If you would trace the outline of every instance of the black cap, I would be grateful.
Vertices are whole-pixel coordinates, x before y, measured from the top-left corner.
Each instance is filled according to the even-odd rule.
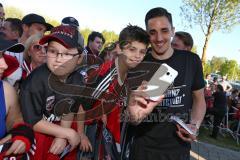
[[[19,53],[24,51],[24,46],[23,44],[12,41],[9,41],[2,38],[0,38],[0,50],[1,52],[8,51],[12,52]]]
[[[47,24],[45,20],[42,16],[35,14],[29,14],[25,16],[24,16],[22,20],[23,25],[24,24],[28,24],[37,23],[45,25],[47,29],[48,32],[50,30],[54,27],[50,24],[48,22]]]
[[[43,37],[43,38],[38,42],[43,45],[43,44],[47,43],[52,40],[56,41],[60,43],[66,47],[67,48],[75,48],[79,47],[83,48],[84,47],[82,43],[81,42],[81,35],[79,31],[74,27],[69,25],[68,26],[64,25],[60,25],[52,29],[50,34]]]
[[[63,24],[61,25],[70,25],[75,27],[79,27],[79,24],[77,20],[73,17],[66,17],[64,18],[63,18],[61,23]]]

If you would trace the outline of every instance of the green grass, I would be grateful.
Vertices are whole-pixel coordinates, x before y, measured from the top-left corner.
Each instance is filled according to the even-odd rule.
[[[220,134],[218,135],[217,139],[214,139],[209,136],[211,134],[211,130],[207,129],[203,127],[200,128],[198,139],[200,140],[198,141],[200,141],[208,143],[221,147],[230,149],[236,151],[240,151],[240,144],[238,146],[236,140],[235,141],[231,135],[226,133],[224,137]],[[239,138],[239,143],[240,143],[240,139]]]

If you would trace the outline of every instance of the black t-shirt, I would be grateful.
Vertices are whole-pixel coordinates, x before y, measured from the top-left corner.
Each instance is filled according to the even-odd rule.
[[[68,113],[73,112],[77,112],[81,103],[81,96],[78,96],[82,93],[76,94],[73,89],[83,85],[84,87],[82,75],[75,71],[70,75],[68,77],[65,83],[61,83],[58,78],[51,73],[46,64],[43,65],[34,70],[27,78],[23,83],[21,87],[20,96],[21,108],[23,115],[24,120],[28,123],[33,125],[42,119],[44,119],[50,122],[59,121],[61,116]],[[72,85],[70,87],[66,85]]]
[[[190,116],[189,117],[190,110],[192,106],[192,92],[200,89],[204,88],[204,81],[201,62],[199,56],[190,52],[177,50],[174,51],[173,55],[169,59],[163,60],[156,60],[152,55],[150,50],[147,54],[144,60],[145,62],[149,62],[166,63],[174,69],[178,71],[178,75],[175,80],[172,88],[168,89],[167,93],[164,99],[160,105],[156,107],[154,111],[139,125],[136,127],[135,131],[136,135],[133,149],[134,155],[141,154],[138,152],[151,151],[149,152],[155,151],[159,153],[184,153],[188,152],[190,148],[190,144],[182,141],[176,134],[176,126],[172,123],[168,121],[169,117],[173,114],[178,115],[186,121],[188,121]]]
[[[227,100],[226,93],[224,92],[215,92],[213,93],[214,101],[214,107],[222,111],[226,111],[227,107]]]

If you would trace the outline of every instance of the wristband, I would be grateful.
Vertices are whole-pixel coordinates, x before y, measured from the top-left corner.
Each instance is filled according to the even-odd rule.
[[[20,123],[16,125],[9,131],[11,132],[9,132],[12,136],[13,141],[18,140],[22,140],[26,145],[26,151],[30,151],[29,150],[32,144],[34,144],[34,133],[31,126],[28,125],[24,123]]]

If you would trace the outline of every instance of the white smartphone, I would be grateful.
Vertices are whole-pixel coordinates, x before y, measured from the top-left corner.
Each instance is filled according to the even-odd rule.
[[[180,117],[175,116],[171,116],[170,118],[171,122],[172,120],[173,122],[178,124],[190,134],[196,136],[196,133],[193,132],[186,124],[187,123],[182,122],[184,121],[179,118]]]
[[[159,96],[163,95],[165,92],[174,81],[178,74],[178,72],[169,66],[167,64],[163,63],[154,74],[150,80],[147,84],[147,89],[143,91],[148,95],[150,100],[155,101],[159,98]]]

